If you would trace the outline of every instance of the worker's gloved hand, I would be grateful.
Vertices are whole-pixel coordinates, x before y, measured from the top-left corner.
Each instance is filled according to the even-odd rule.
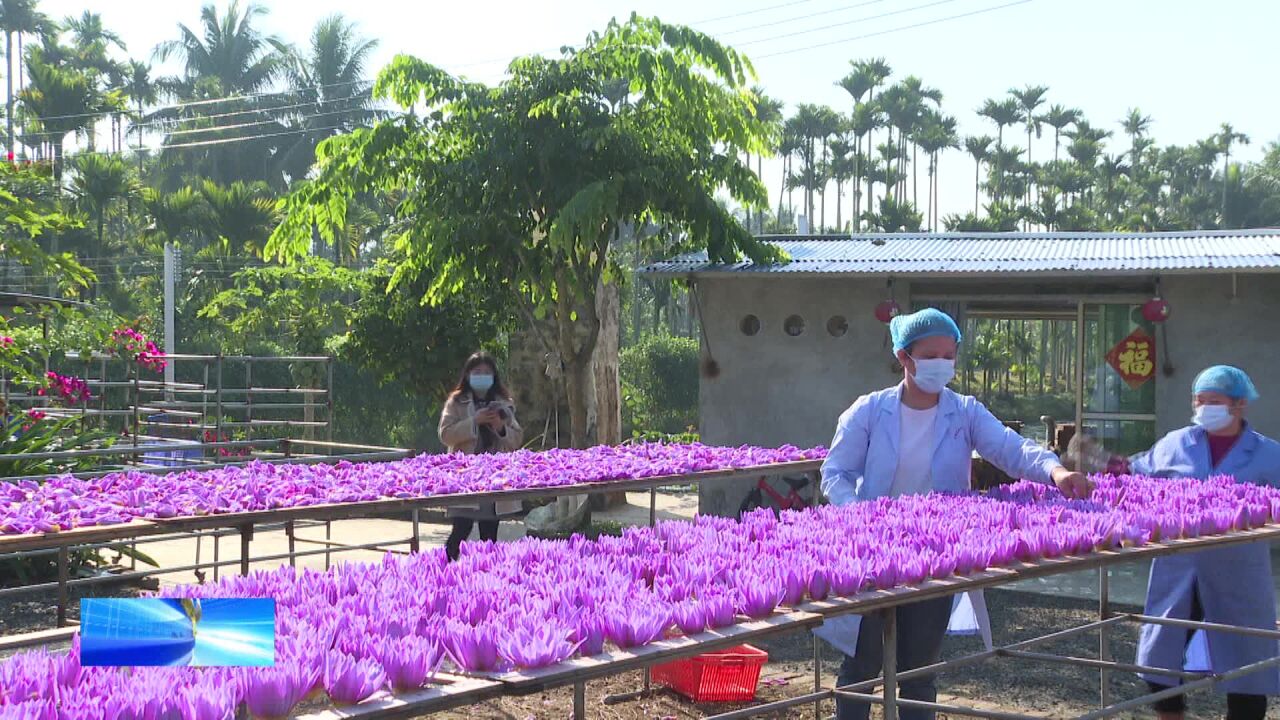
[[[1084,473],[1069,470],[1064,467],[1059,466],[1052,471],[1052,479],[1057,488],[1069,499],[1084,499],[1089,497],[1093,489],[1092,484]]]

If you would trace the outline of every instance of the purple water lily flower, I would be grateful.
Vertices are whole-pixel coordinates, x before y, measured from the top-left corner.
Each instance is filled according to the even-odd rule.
[[[311,690],[314,682],[311,677],[300,672],[296,668],[280,667],[255,668],[253,672],[247,674],[247,689],[245,701],[250,712],[256,720],[274,720],[287,718],[292,710]]]
[[[445,650],[452,661],[463,670],[475,672],[486,672],[499,668],[499,658],[496,627],[488,624],[473,626],[449,620],[443,640]]]
[[[674,605],[672,615],[676,625],[685,636],[698,634],[706,628],[706,614],[702,604],[694,600],[688,600]]]
[[[335,650],[326,654],[323,682],[326,692],[336,705],[353,705],[365,700],[386,684],[386,678],[380,667],[374,660],[363,658],[358,660],[342,652]]]

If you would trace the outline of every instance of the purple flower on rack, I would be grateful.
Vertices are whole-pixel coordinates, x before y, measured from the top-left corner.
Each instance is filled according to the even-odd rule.
[[[670,613],[655,603],[636,602],[632,603],[620,603],[607,607],[604,617],[604,634],[609,641],[620,648],[627,649],[647,644],[661,638],[666,630],[672,624]]]
[[[415,689],[425,684],[436,671],[444,656],[443,648],[437,640],[410,636],[383,643],[380,647],[378,658],[392,688],[397,691],[405,691]]]
[[[738,588],[741,595],[741,603],[738,608],[741,613],[753,619],[768,617],[782,601],[784,589],[779,586],[775,579],[755,575],[741,579]]]
[[[353,705],[365,700],[386,684],[386,678],[380,667],[374,660],[366,658],[357,659],[340,651],[335,650],[326,654],[323,680],[324,688],[335,704],[342,705]]]
[[[572,656],[579,645],[570,640],[571,630],[556,623],[526,620],[517,620],[509,626],[499,640],[499,650],[502,657],[517,667],[524,668],[539,668],[559,662]]]
[[[257,669],[247,674],[247,689],[245,701],[252,716],[258,720],[276,720],[287,718],[292,710],[313,688],[310,679],[295,668],[274,667]]]
[[[444,637],[445,650],[452,661],[463,670],[475,672],[486,672],[498,669],[500,664],[497,642],[497,634],[495,626],[487,624],[475,626],[450,620],[446,625],[446,631]]]
[[[703,605],[693,600],[685,600],[674,605],[672,614],[675,624],[684,635],[694,635],[703,631],[706,626],[706,617]]]

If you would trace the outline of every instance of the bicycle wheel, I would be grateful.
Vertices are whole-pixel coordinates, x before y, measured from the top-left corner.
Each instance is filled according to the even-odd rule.
[[[762,491],[758,488],[753,488],[747,495],[742,502],[738,510],[737,518],[741,519],[743,515],[765,506]]]

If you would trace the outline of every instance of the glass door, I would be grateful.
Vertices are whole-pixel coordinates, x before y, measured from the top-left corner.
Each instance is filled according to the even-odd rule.
[[[1094,438],[1102,448],[1112,454],[1129,455],[1149,449],[1155,443],[1156,423],[1155,404],[1158,361],[1156,327],[1142,317],[1140,305],[1081,303],[1079,310],[1079,321],[1082,328],[1077,390],[1077,425]]]

